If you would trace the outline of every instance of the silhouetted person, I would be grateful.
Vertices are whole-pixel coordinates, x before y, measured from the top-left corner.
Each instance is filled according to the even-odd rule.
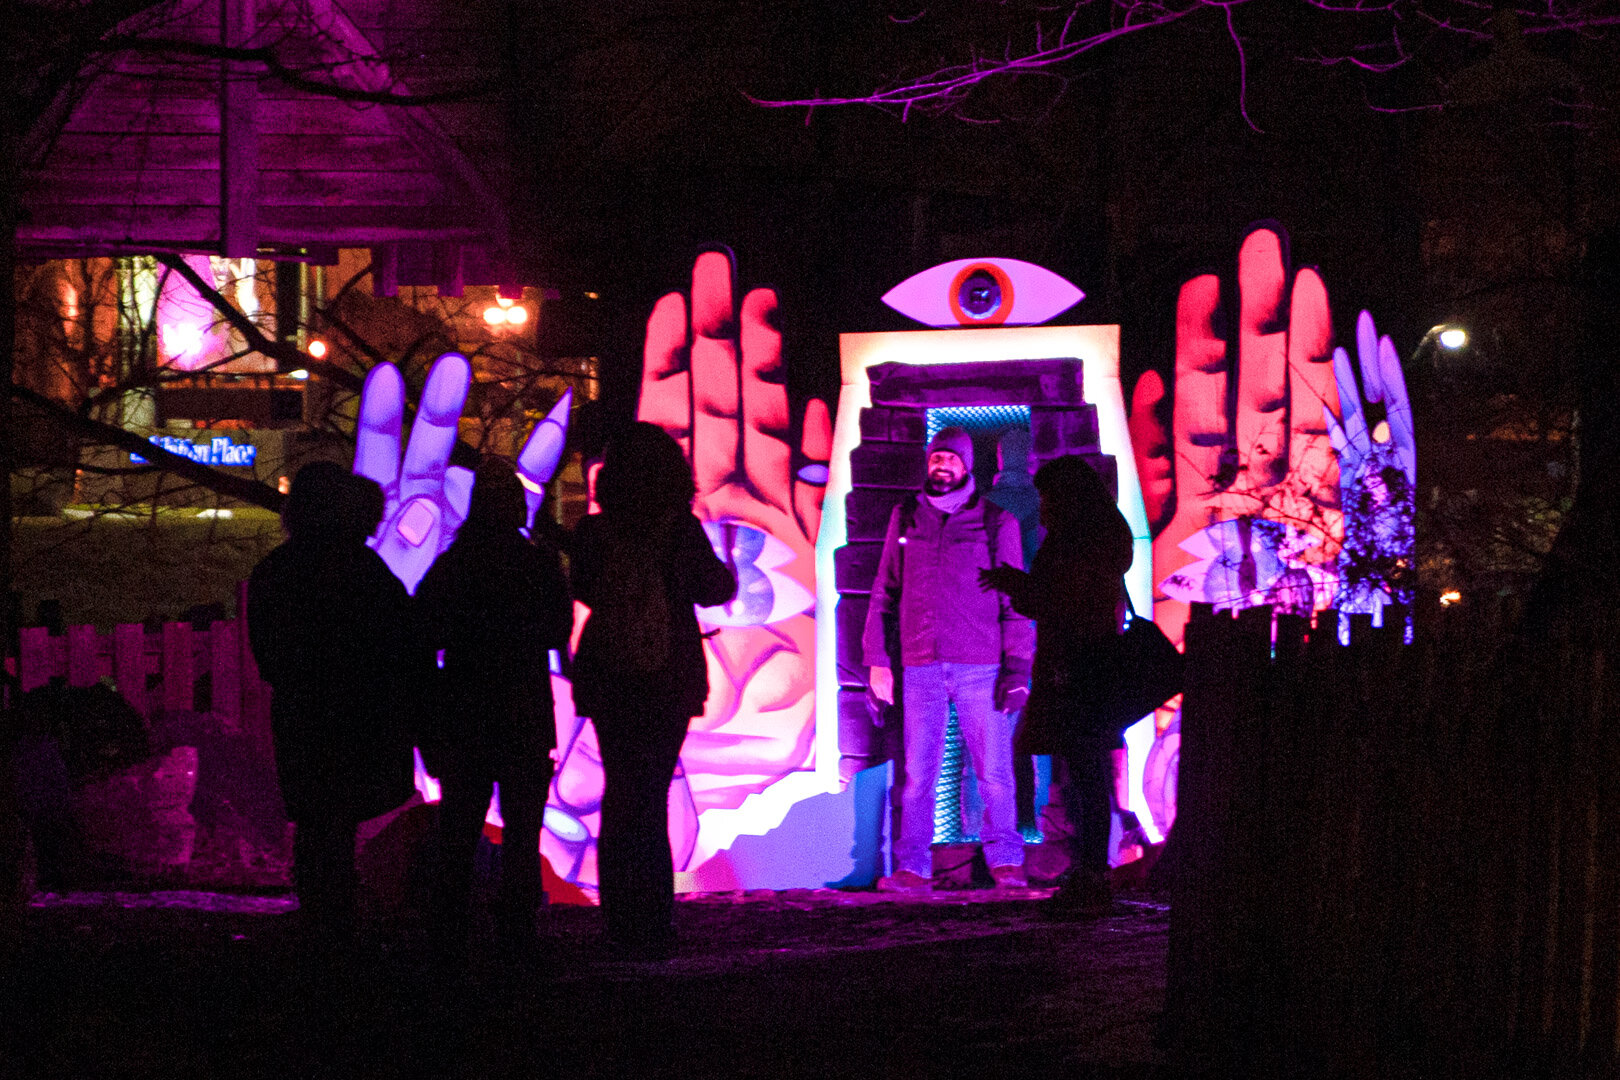
[[[1004,432],[998,439],[996,456],[998,469],[985,498],[1013,515],[1018,520],[1023,556],[1022,567],[1030,567],[1039,543],[1039,496],[1033,484],[1029,459],[1031,436],[1028,428],[1014,427]],[[1019,829],[1037,826],[1035,761],[1029,753],[1014,753],[1013,758]],[[962,780],[965,792],[971,767],[965,760]],[[972,824],[966,817],[967,808],[964,801],[964,828],[972,829]]]
[[[294,878],[306,927],[319,945],[343,946],[356,925],[355,829],[360,822],[396,807],[410,795],[412,766],[407,673],[419,656],[406,589],[365,541],[383,518],[384,496],[374,481],[353,475],[332,462],[304,465],[294,478],[281,521],[289,539],[260,562],[251,575],[248,592],[249,640],[261,674],[273,689],[271,717],[278,776],[288,816],[295,823]]]
[[[502,821],[501,880],[496,925],[502,944],[522,949],[532,943],[541,887],[539,838],[557,739],[547,652],[567,648],[573,608],[556,550],[531,543],[520,534],[525,518],[525,491],[509,465],[494,462],[477,470],[467,517],[453,543],[430,567],[416,594],[426,644],[442,654],[443,666],[433,704],[435,715],[421,744],[427,770],[442,783],[439,823],[441,863],[434,902],[436,943],[453,959],[464,950],[469,928],[474,857],[494,785],[498,783]]]
[[[1132,535],[1101,477],[1082,457],[1070,456],[1049,461],[1035,474],[1034,483],[1040,495],[1040,519],[1047,533],[1028,574],[1006,565],[981,573],[982,582],[1007,593],[1015,610],[1036,621],[1037,637],[1026,723],[1052,732],[1066,773],[1062,787],[1065,810],[1072,830],[1069,842],[1070,867],[1056,900],[1061,906],[1084,910],[1102,909],[1110,901],[1107,880],[1113,752],[1123,747],[1123,733],[1107,725],[1098,714],[1095,687],[1111,652],[1110,640],[1119,634],[1124,612],[1123,576],[1133,560]]]
[[[600,895],[610,947],[628,957],[654,958],[666,955],[672,943],[673,867],[667,824],[668,791],[690,719],[702,713],[708,693],[706,665],[694,607],[723,604],[736,594],[736,576],[716,556],[692,509],[694,478],[678,444],[659,427],[641,421],[609,440],[594,491],[602,513],[584,518],[577,527],[571,555],[574,595],[591,609],[575,658],[573,689],[576,712],[595,721],[605,776],[598,853]]]

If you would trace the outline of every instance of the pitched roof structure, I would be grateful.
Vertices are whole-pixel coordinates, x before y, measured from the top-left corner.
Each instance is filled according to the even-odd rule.
[[[486,59],[493,28],[477,6],[380,0],[180,0],[154,6],[115,50],[95,56],[60,100],[55,120],[28,147],[18,244],[23,257],[64,257],[162,251],[334,261],[338,247],[372,247],[375,288],[385,295],[398,285],[434,285],[455,296],[464,284],[520,285],[510,262],[499,101],[476,65]],[[378,94],[431,104],[379,104]],[[242,50],[222,59],[221,44]]]

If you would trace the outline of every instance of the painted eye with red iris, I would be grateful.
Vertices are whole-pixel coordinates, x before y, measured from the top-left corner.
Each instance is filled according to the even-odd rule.
[[[705,813],[732,810],[790,776],[815,769],[815,686],[814,553],[831,444],[831,421],[824,402],[812,399],[805,408],[798,445],[794,445],[775,292],[765,288],[750,290],[737,305],[733,262],[728,252],[708,251],[694,262],[690,293],[668,293],[657,302],[648,320],[638,418],[661,426],[679,442],[693,466],[697,492],[693,507],[716,552],[737,574],[739,592],[730,603],[697,612],[705,630],[710,693],[703,715],[691,723],[670,797],[670,838],[677,870],[692,870],[736,839],[738,824]],[[559,768],[543,845],[558,872],[580,884],[594,884],[594,839],[601,787],[601,769],[591,725],[575,722],[559,681]]]

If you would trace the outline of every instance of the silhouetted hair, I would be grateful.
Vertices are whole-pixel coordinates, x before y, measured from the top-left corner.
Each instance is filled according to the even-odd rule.
[[[643,517],[653,519],[673,510],[688,512],[696,492],[692,470],[676,440],[657,425],[638,421],[618,431],[608,440],[595,488],[596,499],[606,513],[625,518]]]
[[[301,541],[318,540],[349,543],[362,542],[373,533],[382,519],[385,507],[384,493],[375,481],[352,473],[332,461],[316,461],[301,467],[293,478],[282,516],[283,525],[290,537]]]
[[[524,488],[509,463],[489,460],[477,468],[467,516],[462,528],[480,532],[516,532],[523,527],[527,510]]]
[[[1034,486],[1045,497],[1062,500],[1073,504],[1080,509],[1101,505],[1113,506],[1113,498],[1104,479],[1082,456],[1069,455],[1048,461],[1039,468],[1033,479]]]

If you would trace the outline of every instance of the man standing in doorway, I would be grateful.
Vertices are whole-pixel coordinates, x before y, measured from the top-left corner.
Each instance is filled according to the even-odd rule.
[[[890,516],[862,641],[872,692],[880,701],[893,702],[896,683],[885,641],[885,623],[897,619],[904,731],[904,772],[899,833],[893,841],[893,873],[877,883],[883,891],[928,891],[932,886],[931,844],[934,830],[935,794],[951,705],[955,705],[959,728],[976,776],[985,811],[979,837],[992,876],[999,887],[1024,887],[1023,844],[1018,828],[1010,714],[1021,708],[1027,691],[1034,636],[1030,621],[1014,612],[1005,596],[979,586],[978,569],[1004,564],[1022,568],[1024,562],[1018,519],[980,497],[974,488],[972,438],[959,426],[941,430],[929,444],[924,491],[901,502]]]

